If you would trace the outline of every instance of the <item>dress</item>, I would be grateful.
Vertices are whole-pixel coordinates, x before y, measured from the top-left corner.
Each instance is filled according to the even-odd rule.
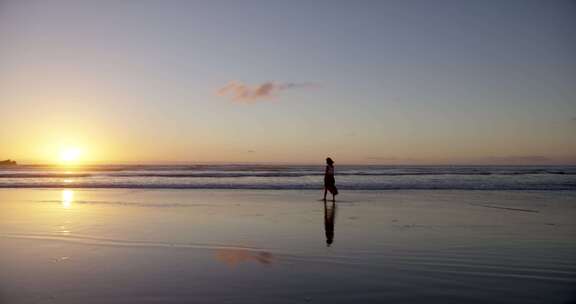
[[[338,190],[335,185],[334,171],[334,167],[332,166],[326,166],[325,174],[324,179],[324,185],[327,190],[334,195],[338,195]]]

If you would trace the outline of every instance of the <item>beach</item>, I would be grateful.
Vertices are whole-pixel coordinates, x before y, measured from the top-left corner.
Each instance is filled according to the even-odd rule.
[[[340,303],[489,304],[576,303],[576,55],[576,1],[490,1],[226,1],[124,1],[0,0],[0,127],[0,304],[81,304]]]
[[[343,191],[336,203],[319,201],[322,193],[318,190],[180,189],[0,189],[0,303],[368,303],[566,303],[575,300],[576,265],[576,191],[511,191],[431,190]]]

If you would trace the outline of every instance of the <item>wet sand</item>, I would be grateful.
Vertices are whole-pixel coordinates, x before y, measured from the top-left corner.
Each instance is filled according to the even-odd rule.
[[[0,303],[362,303],[564,303],[576,300],[576,191],[537,192],[483,191],[351,191],[342,194],[336,204],[320,202],[321,191],[179,190],[110,190],[0,189]]]

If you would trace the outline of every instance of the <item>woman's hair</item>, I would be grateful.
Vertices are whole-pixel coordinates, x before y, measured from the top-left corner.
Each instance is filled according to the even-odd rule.
[[[326,157],[326,162],[330,165],[331,165],[335,162],[329,157],[327,159]]]

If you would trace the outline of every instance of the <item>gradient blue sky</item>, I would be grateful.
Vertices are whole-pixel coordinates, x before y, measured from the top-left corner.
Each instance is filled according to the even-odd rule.
[[[59,148],[70,146],[82,148],[86,162],[319,162],[328,154],[341,163],[435,163],[576,163],[576,2],[568,1],[252,1],[5,1],[0,2],[0,121],[0,158],[13,158],[27,162],[53,162]],[[217,94],[220,89],[233,80],[245,84],[249,90],[267,82],[278,84],[311,84],[272,92],[274,98],[254,98],[248,102]]]

